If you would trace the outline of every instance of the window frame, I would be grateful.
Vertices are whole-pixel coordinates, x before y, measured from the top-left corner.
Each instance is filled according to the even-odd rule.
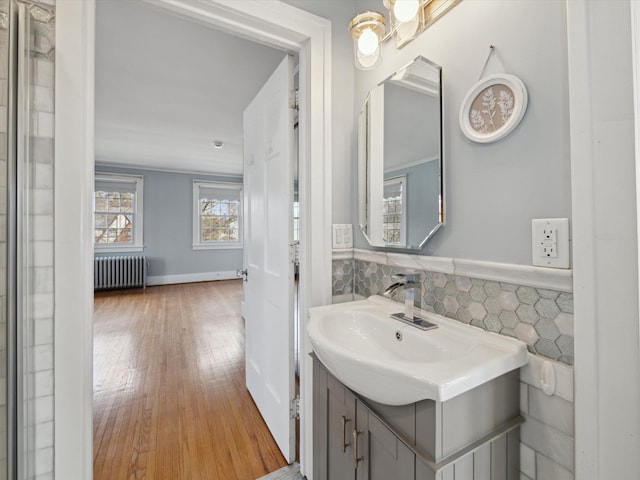
[[[399,216],[400,216],[399,237],[400,237],[398,242],[385,242],[385,245],[397,247],[406,247],[407,243],[407,189],[407,175],[400,175],[391,177],[384,180],[383,189],[383,203],[387,201],[384,194],[384,187],[391,185],[395,185],[399,184],[401,193],[400,199],[402,211]],[[384,206],[383,208],[382,231],[384,240],[385,228],[385,221]]]
[[[144,237],[143,233],[144,229],[143,208],[144,177],[139,175],[101,173],[96,173],[94,179],[93,213],[94,251],[102,253],[133,252],[139,252],[144,250]],[[95,243],[96,213],[95,195],[97,182],[130,183],[135,184],[135,196],[133,212],[134,221],[132,225],[132,232],[133,242],[129,244],[119,243]]]
[[[243,249],[243,233],[244,221],[243,198],[243,184],[241,183],[200,180],[193,179],[193,196],[192,211],[193,219],[192,223],[193,227],[192,246],[193,250]],[[238,192],[239,203],[238,208],[238,241],[219,241],[205,242],[201,241],[201,227],[200,200],[200,187],[234,190]]]

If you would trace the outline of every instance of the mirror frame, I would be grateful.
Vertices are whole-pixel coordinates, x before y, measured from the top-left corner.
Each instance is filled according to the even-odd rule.
[[[372,223],[369,221],[370,207],[368,200],[371,194],[370,135],[371,127],[370,114],[372,90],[368,93],[363,106],[358,117],[358,152],[357,181],[358,223],[360,230],[370,246],[383,249],[418,251],[422,250],[426,244],[445,223],[446,216],[445,211],[446,204],[445,185],[444,134],[442,73],[442,67],[420,55],[406,65],[386,78],[375,87],[379,87],[399,73],[419,61],[429,64],[437,70],[439,82],[438,86],[439,100],[440,129],[439,134],[439,161],[440,167],[439,184],[440,188],[439,203],[439,220],[418,246],[408,246],[388,244],[377,244],[373,242],[367,228]]]

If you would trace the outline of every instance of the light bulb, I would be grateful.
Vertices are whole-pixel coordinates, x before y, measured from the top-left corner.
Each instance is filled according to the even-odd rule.
[[[364,70],[368,70],[374,68],[380,62],[380,58],[379,49],[372,54],[368,55],[364,55],[358,52],[357,57],[357,68]]]
[[[396,35],[399,42],[405,42],[409,41],[415,37],[419,27],[419,20],[417,17],[405,22],[399,24],[396,30]]]
[[[379,39],[376,33],[370,28],[365,28],[360,35],[357,42],[357,48],[362,54],[367,56],[375,53],[378,48],[379,44]]]
[[[393,13],[395,18],[400,22],[406,22],[411,20],[417,15],[419,8],[420,0],[396,0],[393,9]]]

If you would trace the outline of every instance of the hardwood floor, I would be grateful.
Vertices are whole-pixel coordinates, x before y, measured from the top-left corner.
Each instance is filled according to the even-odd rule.
[[[239,312],[242,293],[241,280],[152,287],[142,290],[96,293],[94,327],[94,480],[144,479],[189,479],[252,480],[287,465],[245,387],[244,352],[244,324]]]

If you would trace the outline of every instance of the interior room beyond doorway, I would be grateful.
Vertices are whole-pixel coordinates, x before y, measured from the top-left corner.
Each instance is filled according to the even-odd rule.
[[[240,313],[242,285],[240,280],[230,280],[150,287],[146,289],[100,292],[95,294],[94,341],[94,480],[113,480],[132,478],[192,478],[252,480],[283,467],[286,463],[245,387],[244,323]]]

